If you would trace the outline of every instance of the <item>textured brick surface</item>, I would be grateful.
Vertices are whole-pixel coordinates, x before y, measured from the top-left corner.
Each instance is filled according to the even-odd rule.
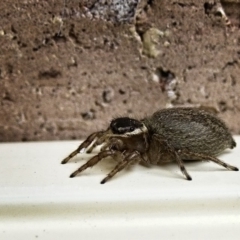
[[[1,106],[0,117],[0,141],[18,141],[64,139],[81,139],[93,131],[105,128],[111,119],[118,116],[128,115],[140,118],[166,106],[195,105],[211,106],[219,110],[219,116],[225,120],[233,133],[239,134],[240,99],[240,22],[235,9],[240,9],[240,3],[224,1],[212,5],[206,1],[124,1],[125,9],[121,8],[120,17],[110,17],[118,12],[114,8],[118,1],[108,1],[113,12],[103,11],[101,5],[103,1],[33,1],[28,0],[17,3],[13,0],[0,4],[0,102]],[[226,12],[232,22],[232,26],[227,26],[222,16],[217,10],[217,4],[226,8]],[[103,12],[97,15],[98,10]]]

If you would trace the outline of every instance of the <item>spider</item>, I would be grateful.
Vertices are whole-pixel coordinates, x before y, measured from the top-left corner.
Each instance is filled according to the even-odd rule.
[[[192,180],[184,165],[184,160],[209,160],[226,168],[229,170],[238,171],[238,168],[230,165],[220,160],[216,156],[227,148],[234,148],[236,144],[224,122],[215,116],[203,110],[196,108],[172,108],[170,109],[163,109],[156,112],[152,115],[141,120],[137,120],[129,117],[123,117],[112,120],[108,128],[104,131],[95,132],[88,136],[86,140],[74,151],[62,161],[62,165],[66,163],[73,157],[83,150],[90,154],[96,146],[102,145],[101,151],[69,176],[72,178],[88,168],[93,166],[103,159],[109,157],[119,160],[115,167],[101,182],[103,185],[117,173],[130,165],[139,163],[148,164],[159,164],[174,161],[177,163],[181,171],[187,180]]]

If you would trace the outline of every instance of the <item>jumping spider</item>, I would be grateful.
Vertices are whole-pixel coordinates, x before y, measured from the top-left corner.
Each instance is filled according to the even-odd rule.
[[[213,115],[203,110],[196,108],[174,108],[170,109],[165,109],[155,112],[152,116],[144,118],[143,120],[138,120],[126,117],[117,118],[111,121],[110,125],[107,130],[92,133],[78,148],[62,161],[63,165],[82,150],[91,153],[93,149],[99,145],[102,145],[101,151],[69,176],[74,177],[81,172],[86,169],[93,166],[106,157],[111,157],[118,160],[117,166],[100,182],[103,184],[113,177],[117,173],[130,165],[138,163],[151,164],[158,164],[172,161],[176,161],[180,169],[188,181],[192,179],[186,170],[184,165],[183,160],[209,160],[218,164],[230,170],[237,171],[239,169],[224,162],[215,157],[217,155],[227,148],[234,148],[236,144],[225,124],[219,119]]]

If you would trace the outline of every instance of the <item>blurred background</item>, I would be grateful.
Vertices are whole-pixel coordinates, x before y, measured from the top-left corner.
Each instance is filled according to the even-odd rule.
[[[82,139],[92,132],[106,128],[113,117],[128,116],[141,118],[159,109],[167,107],[192,106],[210,108],[227,123],[232,133],[240,134],[240,85],[240,1],[236,0],[213,1],[209,0],[192,1],[188,0],[107,0],[61,0],[29,0],[21,1],[9,0],[0,4],[0,12],[0,141],[25,141]]]

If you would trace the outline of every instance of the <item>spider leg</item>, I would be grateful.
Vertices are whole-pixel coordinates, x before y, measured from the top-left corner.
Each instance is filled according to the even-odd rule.
[[[106,150],[101,152],[97,155],[91,158],[88,162],[83,165],[78,169],[70,175],[70,178],[72,178],[76,176],[78,174],[86,169],[95,165],[104,158],[106,158],[106,157],[114,155],[116,152],[112,150]]]
[[[101,147],[100,151],[104,151],[108,149],[110,144],[106,143],[108,144],[105,144]]]
[[[116,138],[111,138],[110,140],[108,137],[108,139],[105,143],[101,148],[101,151],[103,151],[107,149],[117,150],[118,151],[123,152],[125,148],[123,147],[125,147],[122,141]]]
[[[96,146],[97,148],[97,146],[102,144],[106,140],[107,136],[108,135],[102,134],[102,136],[98,137],[98,139],[88,148],[86,152],[89,153],[91,153]]]
[[[61,163],[63,164],[67,163],[67,162],[81,151],[81,150],[86,148],[90,146],[94,140],[100,136],[105,132],[101,131],[99,132],[97,132],[93,133],[87,137],[87,139],[80,144],[80,146],[67,157],[64,159],[63,159]]]
[[[191,181],[192,179],[190,175],[188,173],[186,169],[182,160],[176,152],[174,152],[175,158],[178,164],[180,169],[183,174],[184,176],[185,174],[186,179]]]
[[[135,164],[141,160],[140,158],[140,154],[139,153],[135,151],[136,152],[131,153],[128,155],[126,157],[123,161],[119,162],[115,167],[101,182],[101,184],[103,184],[105,183],[114,176],[114,175],[128,166],[134,163]]]
[[[234,166],[232,166],[226,163],[215,157],[203,154],[196,153],[190,152],[184,152],[184,151],[180,153],[188,157],[197,159],[198,160],[209,160],[213,162],[226,168],[226,169],[234,171],[238,171],[238,168]]]
[[[169,145],[167,141],[160,136],[154,135],[153,134],[154,140],[158,142],[157,146],[160,148],[160,152],[162,152],[162,154],[166,154],[168,157],[171,156],[171,159],[177,160],[176,161],[182,173],[186,178],[188,180],[192,180],[191,176],[188,173],[181,158],[178,154],[178,153],[174,148]]]

